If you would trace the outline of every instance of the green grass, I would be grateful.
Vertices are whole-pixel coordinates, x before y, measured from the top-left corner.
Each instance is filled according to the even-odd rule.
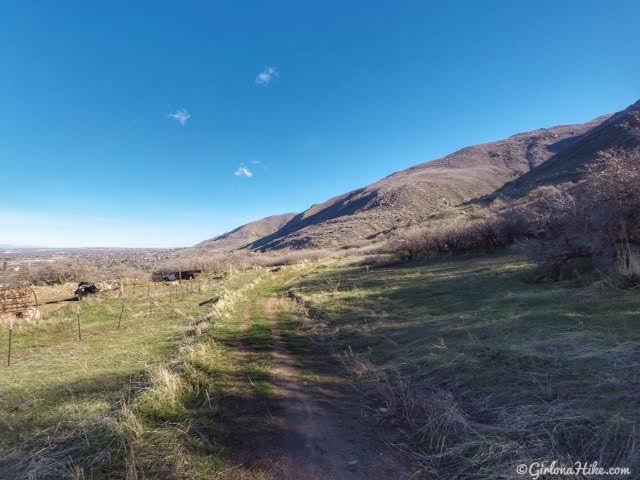
[[[268,350],[272,348],[272,331],[268,321],[264,318],[259,318],[254,320],[254,323],[249,328],[247,335],[248,343],[253,350]]]
[[[164,358],[182,335],[186,319],[183,313],[167,307],[148,318],[140,314],[140,301],[133,299],[127,300],[128,314],[120,330],[116,329],[117,321],[110,313],[119,301],[107,299],[101,306],[97,299],[94,304],[85,304],[81,310],[82,341],[77,340],[75,313],[72,308],[65,308],[48,320],[49,326],[13,331],[12,366],[4,369],[0,380],[1,400],[0,419],[11,426],[9,435],[3,435],[0,441],[2,447],[22,441],[24,432],[28,436],[35,428],[44,429],[66,419],[75,409],[93,405],[93,415],[85,416],[87,420],[100,417],[122,394],[123,389],[129,388],[128,379],[142,371],[147,364]],[[4,418],[5,413],[17,410],[20,414]]]
[[[271,368],[270,355],[273,347],[272,330],[268,320],[261,317],[256,318],[252,316],[253,324],[249,326],[246,336],[246,340],[248,345],[252,351],[251,360],[247,366],[247,374],[251,385],[257,395],[263,397],[269,397],[273,392],[274,388],[272,382],[270,370]]]
[[[534,266],[518,256],[465,256],[365,270],[344,261],[284,268],[274,273],[258,268],[226,278],[201,291],[183,292],[169,303],[167,291],[155,291],[151,315],[145,290],[130,294],[121,329],[116,326],[122,300],[105,294],[83,302],[81,313],[82,341],[78,341],[73,304],[37,324],[24,324],[15,329],[13,366],[0,368],[0,479],[26,474],[24,459],[38,451],[38,462],[31,467],[38,475],[59,478],[71,468],[81,469],[87,478],[209,478],[230,468],[237,477],[255,478],[251,467],[237,467],[237,451],[270,434],[269,404],[276,399],[273,373],[274,326],[269,315],[276,315],[276,327],[290,352],[296,355],[309,388],[337,385],[336,395],[345,382],[354,382],[365,406],[362,410],[400,448],[414,453],[416,462],[430,478],[515,478],[514,465],[535,460],[596,460],[602,465],[636,467],[640,412],[640,302],[636,291],[613,290],[597,284],[534,283]],[[275,313],[265,308],[269,296],[283,296],[289,288],[305,301],[310,315],[303,315],[300,307],[283,299]],[[200,301],[219,296],[219,302],[199,307]],[[6,335],[0,338],[0,356],[4,353]]]
[[[14,330],[11,367],[3,367],[0,379],[0,423],[3,433],[0,437],[0,478],[11,478],[25,474],[26,459],[31,451],[38,451],[43,464],[30,467],[35,475],[60,475],[71,466],[81,468],[92,478],[110,478],[119,471],[131,470],[124,445],[137,444],[138,470],[156,472],[172,468],[166,462],[184,453],[185,444],[192,440],[179,429],[163,427],[166,423],[188,421],[201,405],[199,386],[215,387],[222,384],[213,374],[231,373],[240,366],[232,365],[233,357],[225,354],[225,343],[232,343],[241,330],[233,317],[217,322],[200,337],[194,336],[194,324],[209,313],[210,306],[199,307],[198,303],[212,296],[240,290],[263,274],[259,271],[251,271],[230,277],[224,283],[214,282],[200,292],[196,288],[170,297],[159,286],[152,294],[152,311],[145,291],[127,294],[125,313],[120,330],[117,326],[122,300],[105,293],[83,301],[81,307],[82,341],[77,339],[76,304],[69,305],[37,323],[17,325]],[[119,416],[119,405],[126,405],[141,426],[134,439],[127,440],[130,430]],[[209,466],[219,461],[215,456],[207,455]],[[168,448],[153,448],[159,441]],[[153,459],[163,451],[163,461]]]
[[[278,324],[283,338],[290,352],[301,357],[313,353],[313,350],[309,340],[302,332],[301,327],[302,326],[300,314],[295,312],[285,310],[278,312]]]
[[[637,292],[608,289],[597,284],[587,286],[577,283],[534,283],[534,266],[517,256],[498,255],[456,257],[370,270],[338,264],[321,269],[299,282],[293,290],[322,314],[315,329],[309,329],[306,336],[342,355],[349,376],[356,382],[373,410],[387,408],[377,421],[402,423],[406,446],[419,454],[422,467],[434,478],[454,478],[465,469],[484,479],[513,475],[513,465],[532,458],[597,460],[602,464],[635,462],[640,412],[638,401],[640,390],[638,349],[640,345],[640,301]]]
[[[251,385],[257,395],[263,397],[268,397],[273,393],[274,389],[270,371],[271,365],[268,359],[261,361],[254,361],[247,366],[247,375],[250,380]]]

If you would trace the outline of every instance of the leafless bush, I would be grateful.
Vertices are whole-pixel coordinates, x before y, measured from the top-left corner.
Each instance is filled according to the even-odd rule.
[[[255,264],[260,266],[269,267],[296,264],[305,261],[313,261],[332,256],[335,253],[328,250],[315,250],[308,249],[304,250],[299,250],[289,251],[281,253],[263,254],[254,258]]]
[[[545,187],[539,194],[539,199],[532,207],[537,230],[536,241],[531,244],[530,251],[534,257],[547,265],[551,276],[559,280],[576,270],[592,267],[601,268],[635,282],[640,281],[640,157],[618,157],[614,154],[603,154],[595,164],[587,170],[584,181],[572,188],[563,190],[553,187]]]
[[[70,261],[36,262],[25,266],[21,276],[30,283],[36,285],[54,285],[69,282],[89,281],[94,282],[105,280],[118,276],[109,272],[102,268],[99,262],[81,259],[75,259]],[[116,269],[120,271],[123,269]]]
[[[37,285],[50,285],[59,284],[75,280],[75,275],[64,264],[54,263],[45,263],[41,264],[36,264],[25,267],[25,271],[22,276],[27,279],[31,283]]]
[[[476,250],[490,250],[507,246],[515,241],[528,235],[528,222],[518,210],[510,209],[500,214],[491,212],[482,217],[449,219],[408,233],[403,237],[391,243],[391,248],[402,260],[427,257],[448,253],[458,253]]]
[[[206,271],[224,271],[228,266],[230,255],[213,253],[209,254],[196,254],[189,252],[181,252],[176,255],[159,262],[155,266],[155,270],[168,272],[182,270],[191,270],[200,269]]]

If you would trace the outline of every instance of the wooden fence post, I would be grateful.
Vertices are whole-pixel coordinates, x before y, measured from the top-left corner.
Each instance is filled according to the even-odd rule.
[[[9,329],[8,345],[8,349],[7,366],[9,367],[11,364],[11,357],[12,339],[12,335],[14,316],[13,318],[13,314],[10,318]]]
[[[80,316],[81,306],[82,305],[78,304],[77,309],[77,322],[78,336],[78,340],[80,341],[82,340],[81,335],[81,329]]]
[[[125,304],[123,300],[119,317],[118,324],[117,328],[120,329],[122,319],[125,306]]]

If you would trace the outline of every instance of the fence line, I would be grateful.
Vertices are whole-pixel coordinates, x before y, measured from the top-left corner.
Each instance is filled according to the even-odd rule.
[[[121,280],[117,288],[99,291],[95,296],[101,299],[121,298],[122,302],[119,313],[116,313],[118,319],[117,330],[121,329],[127,303],[138,300],[138,302],[144,302],[146,288],[146,299],[148,299],[148,316],[152,314],[154,298],[168,298],[166,305],[170,305],[181,297],[185,297],[196,292],[195,284],[197,284],[197,292],[202,292],[202,279],[181,280],[183,282],[142,282],[138,281],[129,283]],[[9,330],[7,352],[7,367],[12,365],[12,358],[15,348],[14,322],[18,321],[18,316],[34,305],[28,305],[20,310],[10,313],[9,320]],[[79,298],[75,313],[77,341],[82,341],[82,315],[84,302]],[[35,318],[37,326],[40,321],[45,319],[44,312],[40,318],[36,318],[39,312],[36,308]],[[207,274],[207,288],[211,288],[211,279]],[[37,306],[37,296],[31,287],[27,287],[33,294]],[[63,302],[68,300],[59,300]]]

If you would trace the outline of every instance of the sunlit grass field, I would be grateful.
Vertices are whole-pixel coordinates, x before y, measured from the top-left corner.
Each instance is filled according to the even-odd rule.
[[[0,463],[0,478],[12,478],[30,469],[45,478],[68,474],[68,460],[102,452],[104,458],[95,460],[96,470],[78,460],[78,468],[99,476],[101,472],[108,477],[124,466],[126,449],[108,425],[116,410],[133,397],[139,412],[145,412],[151,418],[162,418],[168,411],[179,412],[175,400],[165,398],[171,382],[169,365],[185,354],[185,348],[199,338],[202,323],[210,314],[211,304],[200,306],[202,302],[242,288],[262,274],[257,270],[239,274],[223,281],[204,279],[172,287],[171,295],[165,285],[151,285],[149,299],[145,286],[127,290],[122,298],[115,292],[105,292],[68,305],[40,321],[15,322],[12,341],[11,367],[3,364],[0,379],[0,448],[2,452]],[[5,327],[0,338],[0,354],[5,362],[7,353],[7,331]],[[160,385],[160,394],[140,393],[154,383]],[[80,340],[78,336],[77,309],[80,308]],[[203,361],[209,364],[216,361],[216,356],[208,356]],[[42,449],[36,457],[28,458],[36,449]],[[189,351],[197,361],[198,350]],[[175,391],[176,398],[186,392]],[[125,308],[120,319],[123,303]]]

